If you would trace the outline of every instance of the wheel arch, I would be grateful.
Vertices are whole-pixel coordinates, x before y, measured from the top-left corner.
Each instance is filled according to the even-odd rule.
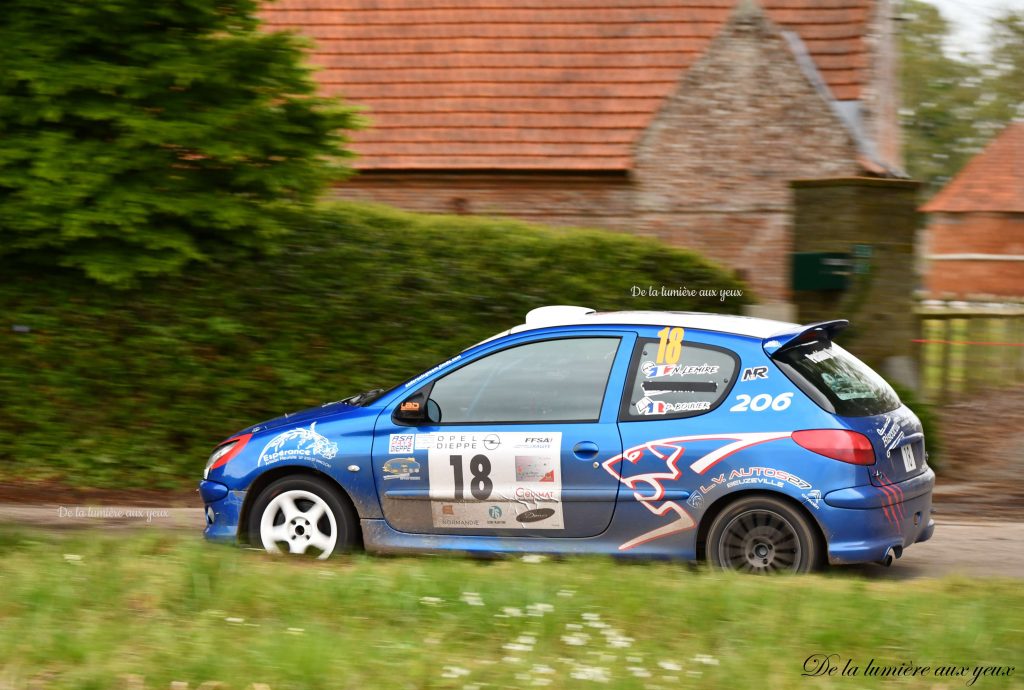
[[[741,489],[721,496],[708,506],[698,524],[696,538],[696,556],[698,561],[703,562],[706,558],[706,544],[708,533],[716,517],[730,505],[741,499],[757,496],[762,496],[782,501],[805,517],[810,525],[823,554],[827,559],[828,549],[828,542],[821,524],[811,511],[804,504],[788,494],[782,492],[763,489]]]
[[[348,492],[335,478],[328,474],[307,466],[295,465],[282,465],[268,470],[256,477],[250,484],[247,490],[243,504],[239,514],[237,539],[239,543],[250,544],[248,525],[252,506],[265,488],[275,481],[284,477],[301,476],[314,477],[323,481],[336,490],[340,500],[345,501],[358,521],[359,515],[354,502]],[[357,535],[361,536],[361,529],[357,529]]]

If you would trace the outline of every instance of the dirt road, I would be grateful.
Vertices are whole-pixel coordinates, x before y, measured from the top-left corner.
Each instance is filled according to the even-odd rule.
[[[955,574],[970,576],[995,576],[1024,578],[1024,522],[986,521],[971,522],[939,518],[935,536],[928,542],[908,548],[901,559],[888,568],[876,565],[848,566],[834,570],[871,578],[894,579],[907,579]],[[194,531],[197,540],[204,525],[202,510],[197,508],[170,508],[127,506],[76,506],[0,504],[0,524],[57,529],[165,529]]]

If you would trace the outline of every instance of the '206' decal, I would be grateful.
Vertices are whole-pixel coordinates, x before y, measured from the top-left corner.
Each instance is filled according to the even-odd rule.
[[[737,403],[730,408],[729,412],[744,412],[746,411],[759,412],[769,409],[776,411],[783,411],[790,407],[794,393],[792,392],[786,392],[774,397],[769,394],[760,394],[755,396],[751,396],[746,394],[740,394],[736,396]]]

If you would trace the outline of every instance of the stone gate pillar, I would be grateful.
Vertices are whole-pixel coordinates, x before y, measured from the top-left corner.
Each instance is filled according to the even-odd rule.
[[[915,256],[915,242],[921,219],[917,209],[918,181],[859,177],[791,181],[794,203],[793,249],[795,260],[800,254],[800,271],[794,276],[793,297],[801,323],[840,318],[850,319],[851,325],[838,341],[893,382],[917,389],[914,338],[918,337],[914,293],[920,283]],[[835,280],[808,278],[808,269],[818,261],[835,274]],[[813,253],[831,254],[823,257]]]

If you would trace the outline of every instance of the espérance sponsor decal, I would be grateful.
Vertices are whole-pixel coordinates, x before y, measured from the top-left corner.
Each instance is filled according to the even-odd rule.
[[[339,447],[317,431],[315,421],[307,428],[296,428],[280,433],[265,445],[258,459],[258,466],[268,465],[284,460],[332,460],[337,454]]]

